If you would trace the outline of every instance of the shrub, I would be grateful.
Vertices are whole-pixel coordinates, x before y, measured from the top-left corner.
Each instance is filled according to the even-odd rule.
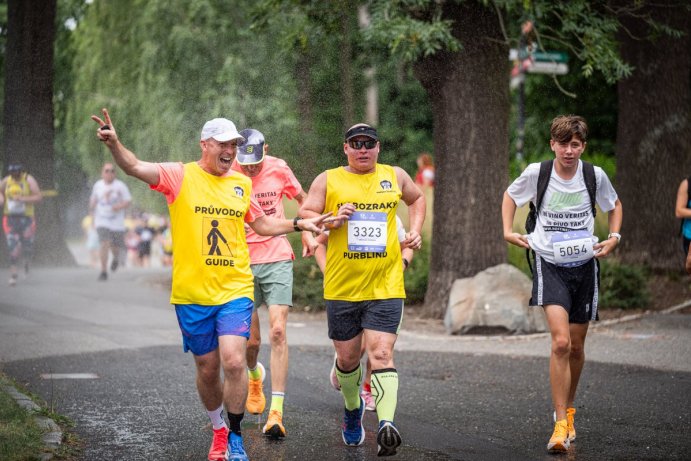
[[[611,308],[616,309],[632,309],[645,307],[650,303],[650,296],[647,286],[647,274],[645,269],[641,267],[622,264],[614,261],[602,260],[600,265],[601,269],[600,278],[600,304],[603,309]]]

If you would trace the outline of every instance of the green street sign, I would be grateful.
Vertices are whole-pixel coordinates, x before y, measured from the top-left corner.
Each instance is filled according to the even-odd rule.
[[[532,55],[535,62],[545,62],[568,63],[568,57],[567,53],[555,51],[551,51],[541,52],[536,51]]]

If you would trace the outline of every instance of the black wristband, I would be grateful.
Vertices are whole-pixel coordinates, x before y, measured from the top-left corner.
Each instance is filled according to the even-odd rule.
[[[405,258],[402,258],[403,260],[404,267],[407,269],[409,265],[409,261]]]
[[[297,224],[299,220],[303,219],[301,218],[296,216],[293,220],[293,225],[294,229],[296,232],[300,232],[301,230],[298,226]]]

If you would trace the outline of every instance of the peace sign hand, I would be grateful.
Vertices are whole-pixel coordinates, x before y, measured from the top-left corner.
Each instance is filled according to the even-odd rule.
[[[103,142],[110,147],[115,145],[118,140],[117,134],[114,127],[110,117],[107,109],[103,107],[102,111],[104,119],[92,114],[91,119],[99,124],[99,128],[96,133],[99,140]]]

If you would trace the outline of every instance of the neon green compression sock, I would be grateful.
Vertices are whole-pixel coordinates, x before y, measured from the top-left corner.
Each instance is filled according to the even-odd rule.
[[[359,363],[357,368],[349,372],[345,373],[336,366],[336,374],[341,387],[341,391],[344,397],[345,403],[345,408],[348,410],[353,410],[360,407],[360,388],[362,377],[362,369]]]
[[[371,377],[372,394],[375,398],[377,415],[380,422],[384,420],[389,421],[393,421],[397,403],[398,384],[399,380],[397,372],[395,368],[386,368],[388,369],[373,370]]]

